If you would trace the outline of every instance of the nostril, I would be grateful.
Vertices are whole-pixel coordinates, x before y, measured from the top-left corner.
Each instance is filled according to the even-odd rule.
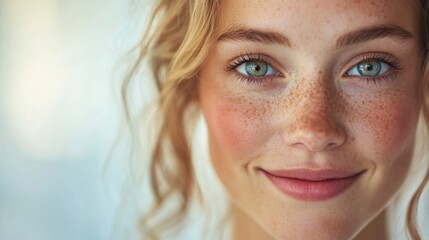
[[[331,149],[337,147],[339,144],[332,142],[327,145],[327,149]]]
[[[335,122],[329,122],[313,121],[314,124],[311,125],[307,124],[298,124],[293,128],[289,128],[290,132],[285,133],[285,140],[290,146],[295,147],[304,147],[312,152],[327,151],[331,150],[337,147],[342,145],[345,141],[345,130]]]

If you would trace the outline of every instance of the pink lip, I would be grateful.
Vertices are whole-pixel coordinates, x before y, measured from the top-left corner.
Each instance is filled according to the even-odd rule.
[[[359,172],[335,169],[324,169],[318,170],[302,169],[280,170],[267,170],[261,169],[262,171],[280,191],[298,200],[319,201],[330,199],[346,191],[364,171]]]

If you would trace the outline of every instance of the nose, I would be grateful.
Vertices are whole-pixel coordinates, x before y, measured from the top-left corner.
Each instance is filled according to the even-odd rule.
[[[338,107],[340,104],[335,92],[326,85],[313,86],[309,89],[301,89],[304,94],[300,94],[294,98],[297,102],[292,106],[293,112],[291,115],[290,121],[287,125],[284,135],[284,139],[287,144],[293,147],[300,148],[305,148],[310,151],[315,152],[328,151],[340,146],[345,142],[346,134],[344,127],[338,119],[340,107]]]

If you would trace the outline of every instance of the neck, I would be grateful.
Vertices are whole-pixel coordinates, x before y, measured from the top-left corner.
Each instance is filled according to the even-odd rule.
[[[387,232],[386,223],[387,225],[386,218],[386,210],[384,210],[374,219],[358,234],[354,240],[365,240],[372,239],[383,240],[387,240]]]

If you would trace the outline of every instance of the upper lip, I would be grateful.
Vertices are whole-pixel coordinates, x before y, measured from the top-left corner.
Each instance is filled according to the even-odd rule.
[[[358,171],[339,169],[284,169],[272,170],[260,169],[266,173],[278,177],[295,179],[309,181],[324,181],[329,180],[342,179],[352,177],[359,174],[364,171]]]

